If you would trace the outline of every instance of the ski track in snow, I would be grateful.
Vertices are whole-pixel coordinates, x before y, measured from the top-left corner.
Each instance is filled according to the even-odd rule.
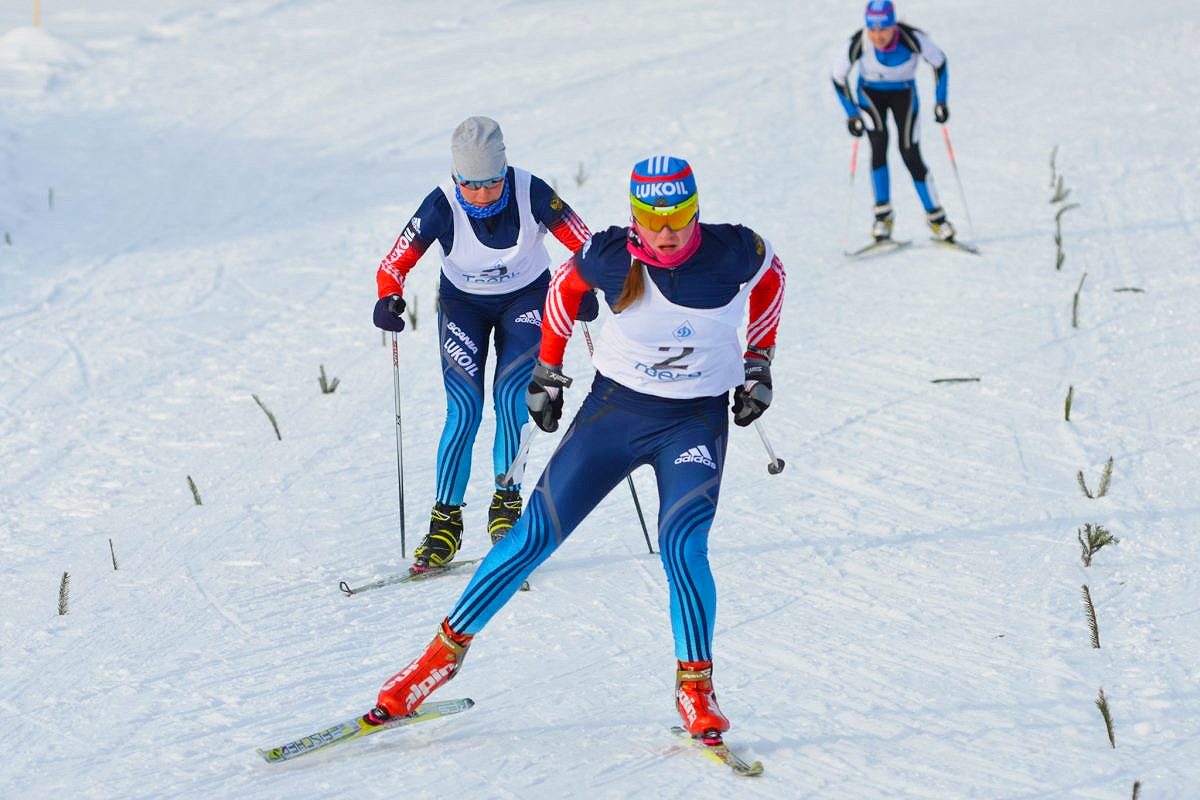
[[[897,156],[891,157],[899,236],[916,240],[908,251],[866,262],[843,260],[844,236],[865,237],[869,220],[867,147],[847,197],[848,143],[827,66],[859,19],[857,4],[616,4],[598,9],[530,0],[479,8],[260,0],[228,6],[119,0],[100,10],[45,7],[39,32],[18,8],[0,12],[0,222],[13,241],[0,250],[0,671],[0,795],[100,797],[444,797],[537,797],[1121,798],[1140,779],[1144,797],[1189,797],[1200,783],[1200,547],[1196,546],[1200,376],[1197,175],[1186,53],[1161,46],[1197,33],[1182,3],[1091,5],[1088,15],[1025,1],[984,9],[939,0],[901,5],[901,15],[928,29],[950,56],[954,140],[982,256],[934,250]],[[553,181],[594,230],[625,220],[627,167],[650,152],[677,151],[697,167],[707,220],[740,220],[772,239],[790,273],[772,408],[762,422],[787,470],[770,477],[757,435],[735,428],[710,553],[720,590],[715,679],[738,752],[767,766],[761,779],[738,780],[671,738],[673,662],[663,568],[647,551],[624,481],[480,636],[462,673],[440,694],[476,698],[471,712],[269,767],[253,751],[368,710],[382,681],[419,653],[468,580],[462,575],[345,598],[336,587],[400,571],[390,349],[369,322],[374,266],[447,164],[449,130],[475,112],[501,120],[512,161]],[[427,257],[409,279],[420,323],[401,335],[408,554],[423,535],[443,410],[434,331],[435,257]],[[493,428],[487,412],[476,443],[463,558],[483,555]],[[952,170],[926,106],[922,147],[952,220],[968,231]],[[1066,263],[1055,272],[1049,151],[1077,207],[1061,217]],[[1090,521],[1120,538],[1083,568],[1075,531]],[[1109,456],[1116,464],[1108,497],[1083,498],[1076,471],[1094,487]],[[643,469],[633,477],[649,525],[658,513],[653,477]],[[591,374],[583,343],[571,343],[565,368],[582,388]],[[1110,749],[1094,700],[1102,686],[1113,708],[1117,749]],[[1089,585],[1103,647],[1093,650],[1079,595]],[[536,477],[558,439],[536,437],[527,476]],[[57,616],[55,590],[64,570],[71,574],[70,614]],[[319,365],[342,383],[331,396],[316,389]],[[251,396],[257,394],[280,421],[281,442]],[[1077,329],[1071,325],[1072,295],[1085,271]],[[586,393],[567,392],[568,415]]]

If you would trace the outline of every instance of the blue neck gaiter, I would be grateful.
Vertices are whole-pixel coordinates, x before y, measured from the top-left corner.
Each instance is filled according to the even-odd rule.
[[[460,205],[468,216],[475,219],[485,219],[497,215],[507,207],[509,201],[511,180],[506,180],[503,194],[494,202],[485,206],[476,206],[466,201],[461,193],[461,189],[456,183],[455,190],[456,198]]]

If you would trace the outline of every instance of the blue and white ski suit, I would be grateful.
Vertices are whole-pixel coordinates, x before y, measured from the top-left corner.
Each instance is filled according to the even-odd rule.
[[[886,117],[890,109],[896,125],[901,156],[912,177],[916,191],[926,212],[933,215],[940,211],[936,190],[919,150],[920,127],[919,106],[915,77],[920,58],[934,67],[936,82],[935,97],[937,103],[946,104],[948,91],[948,66],[946,56],[927,33],[910,25],[899,23],[894,44],[886,50],[875,49],[861,28],[851,36],[848,45],[840,54],[832,70],[835,91],[848,117],[862,116],[872,150],[872,179],[877,213],[890,212],[890,182],[887,161],[888,135]],[[860,70],[853,97],[847,80],[855,64]]]

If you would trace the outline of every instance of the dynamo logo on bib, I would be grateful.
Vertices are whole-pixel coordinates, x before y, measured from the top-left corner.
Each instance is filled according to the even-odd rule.
[[[694,335],[695,331],[691,326],[690,321],[686,321],[673,332],[673,336],[678,340],[684,340]]]

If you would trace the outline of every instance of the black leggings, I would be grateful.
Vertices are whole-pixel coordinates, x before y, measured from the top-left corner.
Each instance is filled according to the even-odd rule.
[[[886,124],[886,113],[890,109],[899,134],[899,148],[901,156],[914,181],[925,181],[927,169],[919,150],[918,104],[915,92],[911,89],[895,90],[878,90],[860,87],[858,93],[859,105],[870,119],[867,134],[872,150],[872,170],[886,167],[887,151],[889,136]]]

